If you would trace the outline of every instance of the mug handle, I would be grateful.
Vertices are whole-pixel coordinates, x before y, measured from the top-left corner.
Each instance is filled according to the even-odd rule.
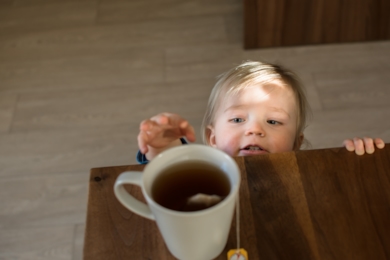
[[[114,191],[115,195],[120,202],[124,206],[128,209],[139,215],[152,220],[156,220],[150,209],[148,205],[138,200],[131,195],[125,190],[124,185],[127,184],[131,184],[136,185],[142,188],[142,172],[134,171],[130,171],[128,172],[124,172],[119,175],[115,182]]]

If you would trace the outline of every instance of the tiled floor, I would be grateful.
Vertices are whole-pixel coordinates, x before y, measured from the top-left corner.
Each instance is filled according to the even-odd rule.
[[[187,1],[171,0],[85,0],[81,1],[17,0],[0,0],[0,224],[0,259],[81,259],[88,188],[89,168],[101,166],[135,164],[136,138],[140,121],[157,113],[167,111],[179,113],[186,118],[199,130],[208,95],[219,74],[247,59],[272,61],[285,65],[298,73],[306,85],[314,116],[305,134],[314,148],[341,146],[343,138],[366,135],[382,137],[386,142],[390,142],[390,41],[347,44],[290,47],[243,51],[242,46],[242,2],[237,0],[191,0]]]

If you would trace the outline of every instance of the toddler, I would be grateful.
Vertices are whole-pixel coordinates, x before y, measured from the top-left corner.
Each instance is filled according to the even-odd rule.
[[[205,144],[221,150],[232,156],[245,156],[299,150],[304,141],[304,131],[309,110],[303,87],[292,72],[280,66],[262,62],[247,61],[232,69],[221,76],[212,90],[202,125],[202,137]],[[184,119],[176,114],[162,113],[141,122],[138,138],[139,152],[136,159],[141,163],[146,163],[152,159],[161,152],[171,147],[186,143],[186,139],[191,142],[195,142],[195,133],[193,127]],[[365,137],[344,140],[343,145],[350,151],[355,151],[358,155],[374,152],[375,148],[384,148],[384,141],[379,138],[374,139]]]

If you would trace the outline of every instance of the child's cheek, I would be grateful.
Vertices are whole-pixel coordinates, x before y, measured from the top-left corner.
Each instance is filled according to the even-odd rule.
[[[223,140],[221,140],[221,142],[219,146],[217,146],[218,148],[231,156],[237,156],[239,152],[239,145],[238,141],[233,138],[226,138]]]
[[[293,137],[280,137],[276,140],[272,140],[272,143],[274,143],[274,147],[272,152],[283,152],[292,151],[294,147],[294,141]]]

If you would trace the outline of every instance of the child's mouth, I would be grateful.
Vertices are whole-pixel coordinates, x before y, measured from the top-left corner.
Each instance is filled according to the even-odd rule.
[[[262,153],[267,152],[266,150],[261,147],[257,145],[249,145],[241,149],[242,152],[250,154],[254,153],[254,154],[258,153]]]
[[[256,146],[247,146],[249,147],[245,147],[244,150],[264,150],[260,147]]]

